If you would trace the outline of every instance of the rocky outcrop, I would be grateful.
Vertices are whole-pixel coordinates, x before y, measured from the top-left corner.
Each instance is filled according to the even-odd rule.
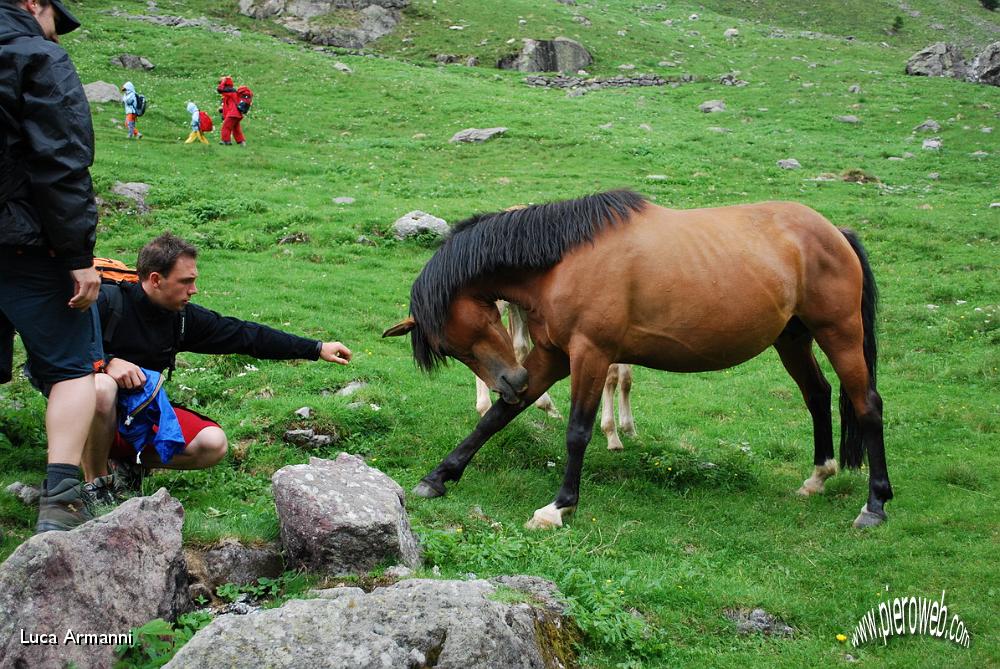
[[[520,52],[502,58],[497,65],[500,69],[515,70],[522,72],[575,72],[587,66],[593,61],[593,57],[582,44],[564,37],[558,37],[553,40],[543,40],[525,39],[523,47]]]
[[[275,502],[279,518],[281,539],[288,567],[303,567],[327,573],[356,573],[368,571],[387,562],[415,567],[420,565],[420,552],[405,511],[403,489],[384,473],[367,466],[362,458],[342,452],[335,461],[311,457],[309,464],[284,467],[275,473],[272,479]]]
[[[907,62],[905,72],[911,75],[943,77],[966,78],[967,67],[961,52],[957,46],[940,42],[931,45],[913,55]]]
[[[83,86],[86,97],[89,103],[102,103],[121,102],[121,93],[118,86],[113,84],[101,81],[96,81]]]
[[[408,580],[367,593],[358,588],[346,587],[317,591],[317,599],[292,601],[279,608],[259,612],[251,616],[222,616],[197,633],[166,666],[171,669],[241,666],[261,667],[371,669],[386,667],[475,667],[479,669],[554,669],[574,665],[572,649],[575,637],[553,584],[533,577],[501,577],[492,581],[478,580],[464,581]]]
[[[1000,86],[1000,42],[994,42],[988,46],[979,54],[972,61],[969,66],[968,76],[970,80],[980,83],[996,86]]]
[[[151,70],[155,68],[155,65],[145,57],[132,54],[120,54],[110,58],[110,64],[122,67],[126,69],[141,70]]]
[[[128,640],[105,638],[109,635],[127,636],[131,628],[138,627],[155,618],[173,619],[190,606],[181,536],[184,509],[162,488],[155,495],[130,499],[111,512],[68,532],[50,532],[33,536],[20,546],[0,567],[0,667],[52,667],[75,666],[81,669],[113,666],[115,645]],[[26,645],[20,638],[24,635],[45,635],[53,643]],[[66,638],[66,634],[94,635]]]
[[[370,42],[392,32],[401,19],[400,10],[409,5],[409,0],[239,0],[239,11],[245,15],[259,19],[273,19],[303,39],[314,44],[353,48],[361,48]]]

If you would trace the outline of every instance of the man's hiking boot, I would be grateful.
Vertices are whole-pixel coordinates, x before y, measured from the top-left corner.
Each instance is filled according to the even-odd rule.
[[[139,464],[125,460],[109,459],[108,463],[111,479],[111,493],[120,501],[128,497],[142,494],[142,483],[144,476],[149,473],[146,468]]]
[[[110,474],[98,478],[91,482],[84,483],[82,487],[82,496],[89,511],[95,517],[117,506],[125,498],[115,495],[113,487],[114,477]]]
[[[36,534],[50,531],[68,531],[92,519],[92,515],[87,508],[82,492],[82,486],[79,480],[73,479],[64,479],[52,490],[48,490],[47,481],[43,483],[42,492],[39,502],[39,515],[36,527]]]

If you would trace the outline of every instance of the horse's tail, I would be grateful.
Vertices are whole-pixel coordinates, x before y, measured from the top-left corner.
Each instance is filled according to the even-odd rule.
[[[857,256],[863,270],[863,282],[861,308],[863,327],[863,352],[869,375],[869,385],[872,390],[876,389],[877,348],[876,333],[876,322],[878,294],[874,276],[869,263],[866,251],[855,233],[847,229],[840,229]],[[841,385],[840,398],[841,428],[840,459],[842,467],[859,468],[863,461],[864,455],[860,423],[849,398]]]

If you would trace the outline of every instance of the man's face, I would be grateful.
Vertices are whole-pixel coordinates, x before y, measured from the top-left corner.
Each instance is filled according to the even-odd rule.
[[[26,10],[32,14],[40,26],[46,39],[53,42],[58,43],[59,39],[56,30],[56,11],[54,6],[50,5],[43,7],[35,0],[26,0],[23,5]]]
[[[166,277],[156,272],[151,273],[144,287],[148,296],[153,303],[165,309],[172,311],[181,311],[190,301],[192,296],[198,292],[195,284],[198,273],[195,259],[189,256],[181,256],[177,259],[173,268]]]

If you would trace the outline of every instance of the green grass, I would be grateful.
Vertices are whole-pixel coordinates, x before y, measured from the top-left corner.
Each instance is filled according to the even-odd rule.
[[[889,469],[896,493],[886,526],[861,534],[848,527],[867,494],[864,474],[841,474],[822,497],[802,500],[792,494],[811,469],[811,421],[774,352],[720,374],[671,375],[637,368],[633,400],[639,434],[621,454],[608,453],[598,432],[587,454],[580,510],[565,529],[543,534],[521,529],[533,510],[549,502],[560,482],[565,424],[530,411],[489,443],[445,499],[407,499],[415,529],[444,576],[526,573],[550,577],[571,597],[582,627],[584,666],[841,666],[848,652],[869,666],[991,666],[1000,663],[997,569],[997,445],[1000,432],[1000,237],[997,178],[1000,89],[947,80],[905,77],[902,64],[915,50],[938,38],[983,46],[1000,23],[974,0],[912,1],[900,35],[883,33],[901,11],[889,2],[669,4],[615,2],[569,7],[553,2],[414,2],[397,32],[370,47],[379,58],[315,52],[251,30],[253,21],[229,14],[236,2],[220,2],[211,15],[244,30],[241,38],[127,21],[102,13],[112,6],[143,14],[146,3],[96,0],[74,7],[86,27],[63,40],[85,81],[133,82],[151,100],[139,143],[125,141],[118,104],[95,106],[95,185],[104,199],[97,251],[132,262],[144,241],[169,228],[201,246],[200,304],[317,338],[342,340],[356,352],[351,367],[183,355],[169,393],[219,420],[231,437],[231,457],[211,471],[155,475],[185,506],[184,540],[201,545],[229,535],[255,541],[278,538],[269,480],[276,468],[343,451],[362,454],[409,489],[475,425],[472,376],[459,364],[428,377],[415,370],[406,341],[380,338],[382,330],[406,315],[410,283],[434,250],[428,242],[396,242],[387,234],[395,218],[418,208],[454,222],[478,212],[628,186],[669,207],[702,207],[770,199],[799,200],[862,235],[882,291],[880,389],[884,398]],[[596,54],[592,75],[612,76],[624,62],[661,75],[694,74],[697,81],[674,88],[605,90],[576,98],[522,84],[522,74],[432,64],[432,53],[476,55],[484,65],[511,49],[508,38],[577,37]],[[851,649],[837,642],[873,605],[898,595],[935,596],[942,591],[974,635],[968,651],[925,636]],[[40,481],[45,459],[42,398],[20,381],[0,388],[0,483]],[[187,99],[214,113],[222,73],[255,89],[254,109],[245,123],[248,148],[187,145]],[[738,637],[722,610],[761,606],[798,630],[792,638]],[[7,555],[31,533],[35,512],[0,494],[1,555]],[[334,426],[344,439],[326,452],[309,452],[281,442],[284,429]],[[152,212],[141,216],[108,191],[116,180],[150,182]],[[507,126],[507,134],[481,146],[448,144],[458,129]],[[911,129],[929,117],[941,122],[942,151],[924,151]],[[151,72],[125,72],[108,64],[121,51],[145,55],[157,65]],[[348,409],[350,400],[322,394],[357,378],[369,383],[358,395],[367,408]],[[882,184],[810,180],[853,169],[876,175]],[[202,16],[202,3],[160,0],[161,12]],[[736,69],[749,84],[741,89],[718,85],[718,76]],[[702,115],[700,102],[724,98],[728,111]],[[280,237],[305,232],[309,243],[278,246]],[[566,415],[569,390],[559,383],[552,393]],[[803,170],[781,171],[777,159],[797,157]],[[315,410],[309,422],[292,414],[303,404]],[[592,20],[589,29],[570,20],[575,11]],[[730,44],[721,34],[735,25],[741,36]],[[861,117],[857,126],[834,120],[845,113]],[[946,34],[927,27],[938,19],[952,27]],[[333,69],[336,59],[351,66],[353,75]]]

